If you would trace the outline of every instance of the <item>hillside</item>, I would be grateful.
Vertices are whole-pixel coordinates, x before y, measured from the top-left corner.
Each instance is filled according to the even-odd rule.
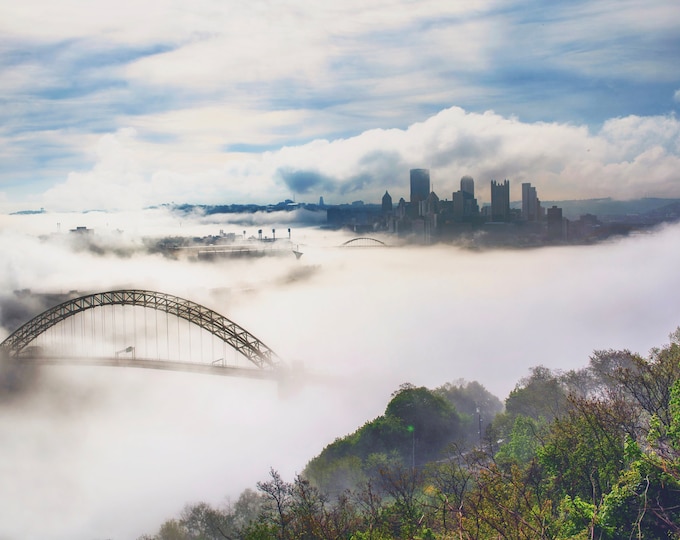
[[[622,538],[680,539],[680,329],[670,335],[670,343],[651,351],[647,357],[625,350],[595,351],[586,368],[563,373],[536,366],[505,399],[505,410],[500,412],[499,402],[477,383],[448,384],[434,390],[404,384],[392,395],[384,414],[330,444],[289,484],[272,468],[268,480],[257,483],[257,492],[247,489],[235,503],[219,509],[203,502],[187,506],[180,517],[163,523],[157,534],[143,540],[244,539],[440,539],[589,539],[614,540]]]

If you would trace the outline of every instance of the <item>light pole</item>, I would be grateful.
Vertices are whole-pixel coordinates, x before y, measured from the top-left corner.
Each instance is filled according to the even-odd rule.
[[[415,429],[413,425],[408,425],[407,429],[412,435],[412,470],[415,470]]]

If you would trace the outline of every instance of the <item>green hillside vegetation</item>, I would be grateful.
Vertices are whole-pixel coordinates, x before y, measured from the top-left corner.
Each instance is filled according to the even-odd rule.
[[[520,380],[505,401],[505,407],[479,384],[460,381],[431,390],[405,383],[392,396],[383,415],[329,445],[289,484],[274,470],[253,490],[246,490],[236,502],[220,509],[202,502],[187,506],[179,518],[166,521],[155,535],[142,537],[147,540],[256,539],[344,539],[348,540],[423,539],[601,539],[680,539],[680,328],[670,336],[670,343],[643,356],[626,350],[595,351],[586,368],[563,373],[538,366]]]
[[[483,416],[488,422],[503,409],[502,403],[477,382],[469,383],[460,381],[456,384],[447,384],[435,390],[404,384],[394,393],[383,415],[366,423],[354,433],[337,439],[325,448],[319,456],[311,460],[302,475],[324,492],[335,493],[354,488],[377,476],[385,468],[396,464],[421,467],[428,462],[438,459],[453,445],[458,448],[464,448],[478,441],[481,424],[478,420]]]

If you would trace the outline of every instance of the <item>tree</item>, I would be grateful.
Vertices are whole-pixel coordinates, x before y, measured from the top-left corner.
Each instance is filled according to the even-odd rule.
[[[576,404],[564,418],[557,419],[550,425],[545,444],[537,450],[540,462],[550,477],[552,486],[556,494],[560,499],[566,495],[580,498],[598,506],[604,494],[611,490],[623,468],[624,443],[625,433],[619,422],[611,421],[617,414],[610,403],[592,400],[576,400]]]
[[[181,515],[180,522],[182,526],[188,535],[188,538],[200,540],[220,540],[232,538],[236,533],[233,524],[233,516],[228,512],[222,512],[205,502],[201,502],[196,504],[186,506]]]
[[[396,538],[413,538],[416,532],[421,526],[420,518],[423,514],[421,500],[419,496],[422,483],[422,474],[419,469],[398,465],[380,470],[380,485],[382,489],[391,499],[392,503],[391,507],[392,511],[391,532]]]
[[[486,388],[477,381],[467,382],[461,379],[453,383],[447,383],[435,389],[435,393],[443,397],[452,404],[458,413],[467,417],[469,421],[464,424],[468,441],[474,444],[478,442],[486,428],[503,409],[503,403],[495,396],[486,390]]]
[[[238,498],[230,507],[230,512],[233,516],[233,521],[235,529],[240,532],[244,530],[253,523],[256,522],[262,511],[266,500],[264,495],[256,492],[252,489],[246,489],[240,494]]]
[[[385,417],[389,419],[398,419],[405,430],[405,437],[401,438],[400,451],[405,460],[409,457],[417,463],[421,464],[439,456],[442,450],[461,436],[461,420],[456,410],[447,400],[424,387],[405,386],[394,394],[385,411]]]
[[[536,452],[542,443],[548,428],[548,424],[544,418],[537,420],[527,416],[519,415],[514,418],[514,420],[511,431],[499,449],[495,456],[496,461],[500,463],[507,463],[512,462],[520,464],[527,463],[536,456]]]
[[[282,540],[287,538],[288,528],[291,518],[291,503],[293,489],[291,485],[283,481],[279,473],[270,467],[270,480],[265,482],[257,482],[257,488],[265,497],[266,503],[262,513],[261,521],[266,524],[271,525],[276,532],[276,537]]]
[[[480,463],[475,478],[475,484],[465,498],[463,519],[461,521],[461,536],[467,538],[501,538],[511,540],[532,540],[554,538],[553,524],[555,520],[553,505],[544,487],[541,470],[534,461],[525,467],[513,465],[506,469],[501,467],[492,462],[485,465]]]
[[[538,420],[542,418],[549,421],[564,413],[567,405],[567,395],[564,387],[558,376],[548,369],[542,366],[538,366],[531,369],[531,373],[528,377],[521,379],[511,392],[505,402],[506,411],[510,416],[523,415]]]
[[[462,517],[465,495],[472,485],[473,481],[474,461],[470,459],[474,453],[463,453],[454,447],[449,450],[449,455],[446,459],[428,464],[426,471],[426,485],[425,492],[435,504],[434,510],[438,518],[439,528],[444,534],[458,527]]]

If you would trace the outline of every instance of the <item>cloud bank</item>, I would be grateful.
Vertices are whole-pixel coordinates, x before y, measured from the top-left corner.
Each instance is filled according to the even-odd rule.
[[[519,180],[532,177],[543,184],[548,200],[572,193],[574,184],[584,188],[583,198],[613,187],[612,177],[622,175],[622,191],[605,194],[624,197],[646,192],[629,178],[644,176],[651,195],[669,192],[668,170],[677,156],[677,133],[634,154],[622,153],[607,136],[606,124],[632,118],[658,126],[678,112],[680,7],[674,0],[653,0],[644,4],[603,0],[544,6],[524,2],[485,0],[452,5],[436,1],[385,0],[328,6],[305,0],[216,5],[208,0],[193,2],[191,13],[176,2],[119,1],[114,9],[100,2],[30,0],[0,6],[0,69],[4,107],[0,108],[0,188],[14,204],[35,203],[47,192],[46,203],[63,209],[81,188],[88,204],[101,206],[106,198],[119,207],[145,201],[161,202],[200,194],[208,204],[231,198],[250,201],[291,196],[301,184],[285,184],[287,171],[331,180],[329,195],[369,199],[392,172],[388,162],[377,171],[361,159],[376,153],[396,154],[408,166],[427,166],[440,173],[443,184],[466,173],[486,183],[489,175]],[[292,157],[298,151],[322,149],[326,162]],[[426,131],[420,141],[411,135],[419,125]],[[461,125],[437,126],[443,116]],[[359,155],[349,149],[352,144],[367,145]],[[109,191],[100,184],[107,177],[114,183]],[[377,135],[388,138],[383,144],[370,140]],[[124,150],[119,162],[106,159]]]
[[[677,197],[680,190],[680,121],[673,115],[653,117],[631,116],[609,120],[595,133],[585,126],[554,123],[527,123],[489,111],[478,115],[453,106],[405,129],[373,129],[352,137],[329,140],[319,139],[304,144],[251,154],[225,153],[219,163],[202,164],[196,155],[189,166],[181,141],[176,146],[177,154],[167,151],[168,143],[161,145],[143,140],[136,129],[125,129],[100,137],[93,152],[97,159],[90,170],[70,173],[66,181],[33,198],[33,204],[53,210],[130,209],[168,202],[277,202],[288,198],[315,203],[321,195],[328,204],[361,200],[378,203],[386,189],[395,197],[408,197],[408,169],[419,167],[430,168],[433,188],[441,198],[450,198],[464,175],[474,176],[480,201],[489,202],[489,181],[511,179],[511,197],[519,200],[521,182],[532,182],[543,200],[599,198]]]
[[[231,259],[210,263],[142,254],[126,257],[77,250],[57,235],[42,240],[37,236],[54,231],[57,216],[64,232],[73,225],[89,225],[100,236],[127,223],[121,242],[136,246],[143,235],[240,232],[244,227],[215,217],[186,216],[181,220],[159,209],[142,212],[5,216],[0,220],[0,249],[14,255],[0,267],[0,338],[41,305],[19,301],[13,291],[29,288],[41,293],[94,292],[124,287],[153,289],[191,299],[224,314],[262,339],[286,361],[302,363],[309,371],[324,374],[331,385],[310,384],[281,402],[271,382],[134,369],[57,367],[44,369],[26,399],[3,404],[0,419],[0,504],[10,518],[0,522],[0,537],[50,539],[110,537],[133,538],[153,531],[163,520],[178,513],[186,502],[204,500],[217,504],[264,478],[271,465],[289,479],[329,442],[381,413],[391,392],[404,382],[433,387],[460,378],[479,381],[502,399],[537,364],[556,369],[583,368],[593,350],[612,347],[644,352],[662,343],[678,325],[680,251],[668,248],[680,243],[680,225],[602,245],[517,251],[468,252],[452,247],[369,249],[336,248],[348,238],[341,233],[312,229],[293,229],[293,239],[305,254],[299,261],[293,256]]]

